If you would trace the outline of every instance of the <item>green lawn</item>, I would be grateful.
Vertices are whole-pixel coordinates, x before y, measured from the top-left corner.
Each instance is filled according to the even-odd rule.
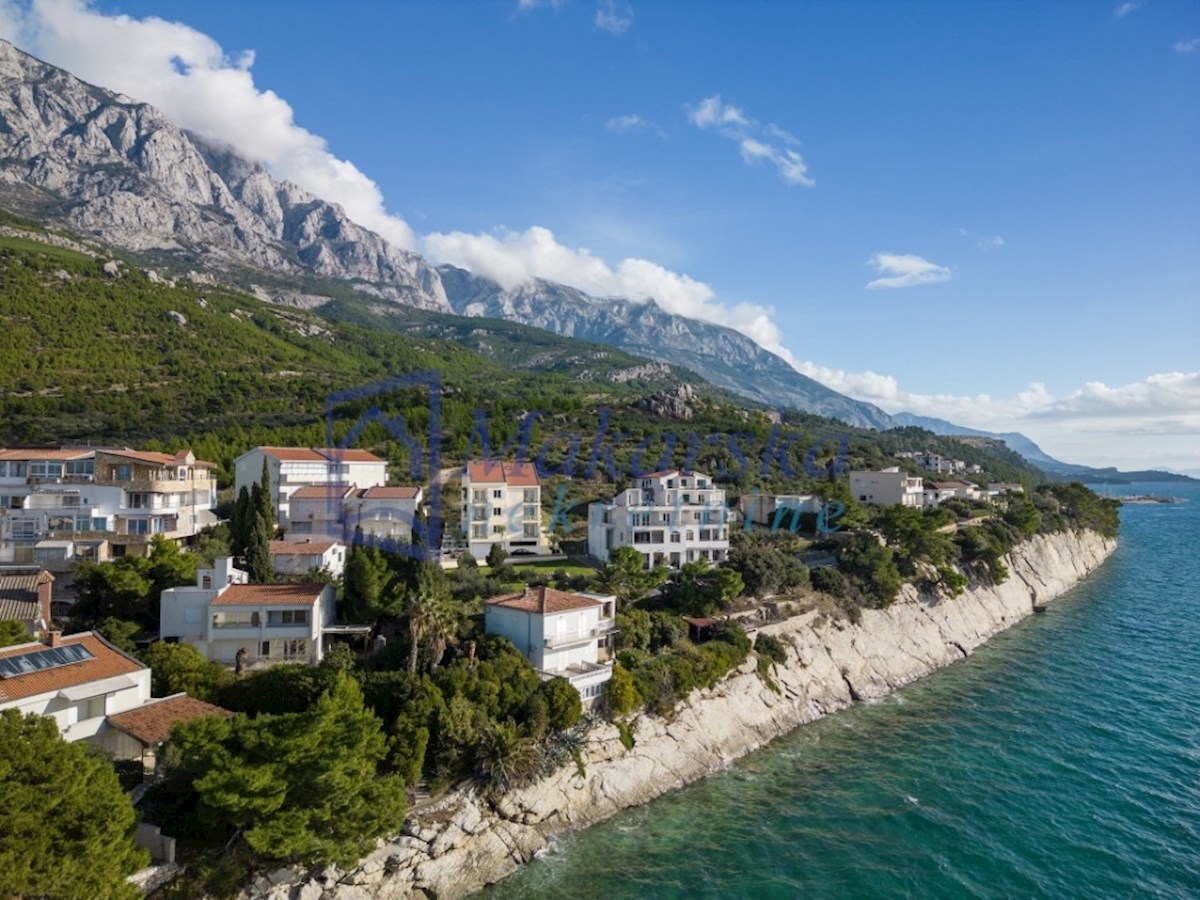
[[[525,573],[539,573],[552,574],[560,570],[565,570],[570,576],[581,575],[590,577],[597,574],[597,570],[589,566],[567,560],[529,562],[531,563],[517,562],[511,557],[509,562],[513,564],[515,570],[518,574]]]

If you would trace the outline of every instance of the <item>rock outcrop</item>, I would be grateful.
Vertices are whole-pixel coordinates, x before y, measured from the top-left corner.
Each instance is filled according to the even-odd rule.
[[[975,586],[957,598],[920,598],[911,587],[886,611],[865,610],[858,625],[811,612],[762,628],[787,646],[787,661],[772,670],[779,693],[770,690],[756,672],[753,658],[711,690],[697,692],[668,720],[643,715],[634,722],[635,747],[626,750],[614,725],[593,728],[583,755],[586,776],[572,763],[533,787],[509,793],[494,805],[470,790],[452,794],[406,821],[401,837],[383,843],[353,871],[327,870],[266,882],[247,896],[315,900],[462,896],[509,875],[543,848],[554,834],[590,825],[714,772],[794,728],[862,700],[880,697],[969,654],[992,636],[1032,614],[1036,608],[1063,594],[1103,563],[1117,543],[1092,533],[1068,533],[1034,537],[1005,558],[1011,577],[997,586]]]
[[[290,183],[274,179],[262,166],[178,127],[154,107],[86,83],[0,41],[0,198],[29,214],[62,222],[75,230],[133,252],[159,251],[214,268],[249,267],[287,275],[313,275],[345,281],[378,297],[425,309],[450,311],[437,271],[418,254],[395,246],[349,219],[340,206],[327,202]]]

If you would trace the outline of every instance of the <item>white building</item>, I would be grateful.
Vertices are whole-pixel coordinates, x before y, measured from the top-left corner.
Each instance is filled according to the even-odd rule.
[[[154,749],[166,739],[173,724],[206,715],[232,715],[228,711],[181,694],[159,699],[151,698],[151,670],[145,664],[106,641],[99,633],[91,632],[65,636],[52,631],[45,642],[33,642],[0,649],[0,710],[14,709],[23,714],[51,716],[65,741],[88,740],[122,759],[142,758],[152,765]]]
[[[345,523],[350,538],[360,527],[366,537],[405,543],[411,542],[414,522],[423,499],[423,489],[413,486],[377,486],[357,490],[345,502]]]
[[[347,555],[347,545],[340,541],[328,538],[306,536],[301,538],[295,538],[268,542],[273,570],[279,575],[305,575],[311,572],[324,571],[336,578],[341,578],[344,572]]]
[[[346,485],[360,488],[384,485],[387,480],[386,461],[369,452],[355,449],[322,448],[258,447],[235,459],[235,490],[238,494],[243,487],[249,489],[261,480],[264,459],[268,467],[272,503],[275,507],[277,520],[281,526],[288,527],[291,521],[290,498],[296,490],[307,485]]]
[[[154,535],[161,535],[177,542],[185,542],[216,520],[212,511],[217,496],[213,464],[198,460],[188,451],[170,454],[117,449],[102,450],[41,448],[0,450],[0,564],[38,564],[60,573],[81,560],[101,561],[126,555],[141,556],[148,554]]]
[[[591,703],[601,694],[612,673],[613,641],[616,600],[613,596],[564,592],[545,587],[537,587],[485,601],[485,632],[507,637],[545,679],[563,676],[579,691],[585,703]]]
[[[850,492],[853,498],[859,502],[877,506],[896,505],[919,507],[923,506],[923,478],[904,473],[897,467],[890,467],[879,471],[851,471],[850,476]]]
[[[739,508],[746,521],[755,526],[777,530],[795,530],[801,514],[810,513],[819,513],[823,505],[822,500],[814,495],[776,495],[756,494],[742,494],[739,500]]]
[[[151,697],[151,671],[145,664],[115,647],[98,634],[90,632],[63,637],[59,632],[51,632],[47,643],[36,642],[0,649],[0,709],[15,709],[24,714],[33,713],[53,717],[64,740],[96,739],[105,728],[106,716],[139,707]]]
[[[342,538],[345,531],[346,503],[359,490],[351,484],[315,484],[302,486],[294,490],[289,499],[289,522],[285,531],[289,537],[304,536],[320,536],[332,538]]]
[[[210,659],[230,665],[236,664],[239,651],[245,650],[244,663],[248,666],[288,661],[317,664],[324,656],[324,633],[336,621],[335,593],[332,585],[320,583],[249,585],[247,573],[234,568],[232,558],[219,558],[213,567],[199,570],[195,586],[168,589],[162,592],[160,606],[160,637],[165,640],[188,643]]]
[[[711,478],[701,473],[670,470],[635,478],[633,487],[618,494],[612,501],[591,503],[588,510],[588,532],[589,554],[606,563],[610,552],[617,547],[630,546],[642,553],[647,569],[663,562],[675,570],[685,563],[701,560],[719,564],[727,558],[729,549],[728,518],[725,491],[716,487]]]
[[[541,488],[534,464],[526,462],[469,461],[462,478],[462,533],[473,556],[478,560],[484,560],[493,544],[500,544],[507,553],[521,552],[546,553],[547,545],[541,527]]]

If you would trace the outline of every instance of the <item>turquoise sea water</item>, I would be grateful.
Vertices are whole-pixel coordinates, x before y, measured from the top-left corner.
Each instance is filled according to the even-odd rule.
[[[797,730],[721,773],[586,831],[559,838],[555,850],[487,893],[490,899],[542,896],[624,898],[671,897],[1200,898],[1200,485],[1140,485],[1104,490],[1187,496],[1178,506],[1124,506],[1120,548],[1103,568],[1042,615],[1031,617],[959,663],[872,705],[859,706]]]

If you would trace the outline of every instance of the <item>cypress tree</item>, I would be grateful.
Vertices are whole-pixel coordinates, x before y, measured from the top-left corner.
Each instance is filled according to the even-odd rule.
[[[236,557],[244,556],[249,540],[251,497],[247,487],[243,485],[238,494],[230,524],[231,553]]]

